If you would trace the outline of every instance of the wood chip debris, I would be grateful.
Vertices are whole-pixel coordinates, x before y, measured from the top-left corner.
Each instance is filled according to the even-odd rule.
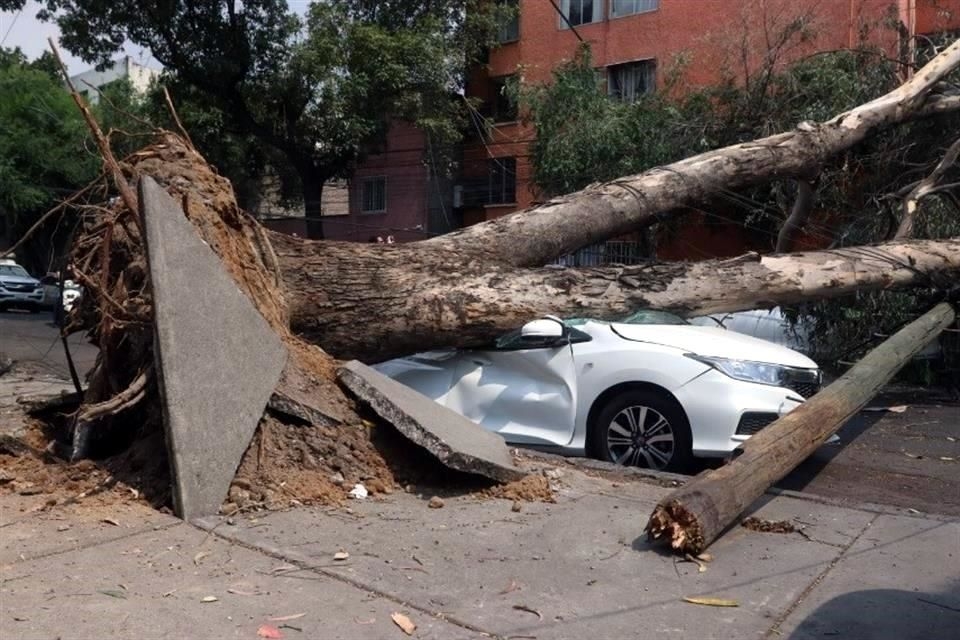
[[[391,616],[392,621],[408,636],[413,634],[417,627],[417,625],[407,616],[398,612],[393,612]]]

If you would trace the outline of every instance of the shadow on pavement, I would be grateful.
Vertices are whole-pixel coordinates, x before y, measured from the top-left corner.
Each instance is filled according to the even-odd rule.
[[[824,603],[803,619],[789,636],[789,640],[809,640],[827,637],[852,638],[867,640],[955,640],[960,632],[960,583],[956,583],[946,593],[930,593],[892,589],[877,589],[857,591],[838,596]]]

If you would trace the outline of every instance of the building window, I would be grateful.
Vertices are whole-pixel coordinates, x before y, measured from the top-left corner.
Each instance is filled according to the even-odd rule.
[[[517,105],[511,90],[509,84],[514,76],[505,76],[491,79],[491,85],[493,94],[487,106],[488,113],[494,122],[510,122],[518,119],[518,112]]]
[[[364,178],[361,182],[361,213],[382,213],[386,211],[386,176],[378,176],[376,177]]]
[[[516,159],[511,157],[489,159],[488,164],[488,195],[487,202],[492,205],[499,204],[513,204],[516,200]]]
[[[560,16],[560,27],[563,29],[589,23],[598,22],[602,20],[602,8],[603,0],[561,0],[561,10],[566,19]]]
[[[519,28],[519,0],[497,0],[497,4],[508,7],[512,12],[510,19],[501,23],[498,28],[497,41],[502,44],[518,41],[520,37]]]
[[[656,65],[654,60],[641,61],[611,66],[607,68],[608,76],[608,94],[613,97],[623,102],[632,103],[638,100],[642,95],[654,92],[656,87]]]
[[[616,18],[646,12],[657,10],[659,7],[659,0],[610,0],[610,18]]]

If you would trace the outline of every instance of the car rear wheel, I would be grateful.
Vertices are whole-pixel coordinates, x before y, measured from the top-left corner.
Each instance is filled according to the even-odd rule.
[[[650,390],[630,390],[616,396],[601,409],[591,427],[590,435],[593,453],[602,459],[624,465],[645,467],[657,470],[686,471],[692,461],[692,440],[689,424],[681,408],[671,399]]]

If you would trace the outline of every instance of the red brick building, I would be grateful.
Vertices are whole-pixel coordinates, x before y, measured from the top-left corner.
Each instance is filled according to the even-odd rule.
[[[528,146],[535,132],[520,120],[501,90],[506,79],[517,76],[522,84],[547,83],[558,64],[574,57],[581,40],[590,43],[594,61],[612,96],[625,100],[662,86],[664,75],[680,55],[687,61],[683,81],[688,86],[714,84],[726,70],[741,78],[759,67],[761,58],[769,49],[769,41],[789,22],[808,13],[811,39],[791,46],[782,57],[785,63],[813,53],[857,46],[864,38],[897,55],[904,44],[896,27],[913,36],[960,28],[960,0],[554,0],[512,0],[520,6],[518,20],[502,29],[500,46],[490,52],[487,64],[471,72],[466,93],[484,102],[478,114],[495,122],[489,133],[478,125],[476,135],[469,136],[462,147],[462,174],[450,190],[430,180],[424,162],[430,154],[421,134],[407,125],[398,125],[391,134],[385,154],[372,157],[356,175],[351,192],[351,218],[381,223],[385,228],[404,228],[420,224],[427,232],[437,228],[436,221],[469,224],[492,219],[537,203],[538,194],[531,180]],[[703,237],[708,250],[690,249],[695,253],[723,254],[713,238]],[[435,192],[433,217],[427,203]],[[330,227],[328,237],[343,237]],[[445,216],[437,218],[437,206]]]

